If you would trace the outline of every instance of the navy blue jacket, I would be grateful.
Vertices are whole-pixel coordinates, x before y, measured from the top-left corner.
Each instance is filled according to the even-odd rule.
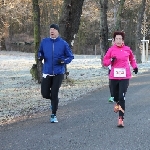
[[[74,58],[73,54],[67,42],[62,39],[63,38],[57,37],[56,39],[46,38],[45,38],[41,41],[38,53],[38,58],[42,58],[44,59],[43,72],[44,74],[48,74],[52,75],[57,74],[64,74],[65,72],[65,64],[67,64],[71,62]],[[60,58],[63,62],[64,60],[64,64],[59,64],[58,61]]]

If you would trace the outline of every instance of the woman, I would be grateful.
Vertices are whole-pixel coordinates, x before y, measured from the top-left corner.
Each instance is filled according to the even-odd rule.
[[[109,48],[106,54],[103,59],[103,64],[104,66],[108,66],[111,65],[111,71],[109,75],[111,90],[113,98],[114,96],[114,100],[116,103],[114,108],[114,112],[119,112],[118,125],[118,127],[124,127],[124,123],[123,122],[124,118],[125,106],[125,94],[126,94],[129,83],[129,79],[131,78],[131,74],[130,65],[131,65],[136,75],[138,71],[138,70],[136,61],[131,49],[130,48],[130,47],[124,45],[124,39],[125,35],[124,32],[114,32],[113,38],[114,40],[114,45]]]

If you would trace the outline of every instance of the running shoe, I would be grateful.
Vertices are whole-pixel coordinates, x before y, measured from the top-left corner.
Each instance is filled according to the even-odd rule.
[[[116,126],[120,127],[124,127],[124,125],[122,117],[120,116],[118,119],[118,125]]]
[[[58,121],[56,115],[52,114],[50,120],[51,123],[57,123]]]
[[[119,104],[116,103],[114,106],[114,111],[116,114],[119,110]]]
[[[110,102],[114,102],[114,97],[110,97],[108,101]]]

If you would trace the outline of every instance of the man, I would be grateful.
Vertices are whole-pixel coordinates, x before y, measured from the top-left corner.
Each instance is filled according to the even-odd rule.
[[[58,122],[56,115],[56,114],[58,107],[58,95],[59,89],[61,85],[65,71],[65,64],[67,64],[71,62],[74,58],[73,54],[67,42],[61,38],[60,39],[59,32],[59,26],[56,24],[51,24],[50,27],[50,37],[46,38],[45,38],[41,41],[40,46],[38,53],[38,58],[41,62],[44,58],[43,71],[43,76],[41,86],[41,93],[43,97],[43,98],[50,99],[51,101],[51,108],[52,112],[50,120],[51,123],[55,123]]]

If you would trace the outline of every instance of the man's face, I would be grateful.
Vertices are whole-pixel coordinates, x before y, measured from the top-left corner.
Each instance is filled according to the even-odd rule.
[[[57,38],[59,34],[58,30],[54,29],[55,28],[50,28],[50,37],[53,38]]]
[[[121,46],[124,42],[121,35],[116,35],[115,40],[114,41],[117,46]]]

